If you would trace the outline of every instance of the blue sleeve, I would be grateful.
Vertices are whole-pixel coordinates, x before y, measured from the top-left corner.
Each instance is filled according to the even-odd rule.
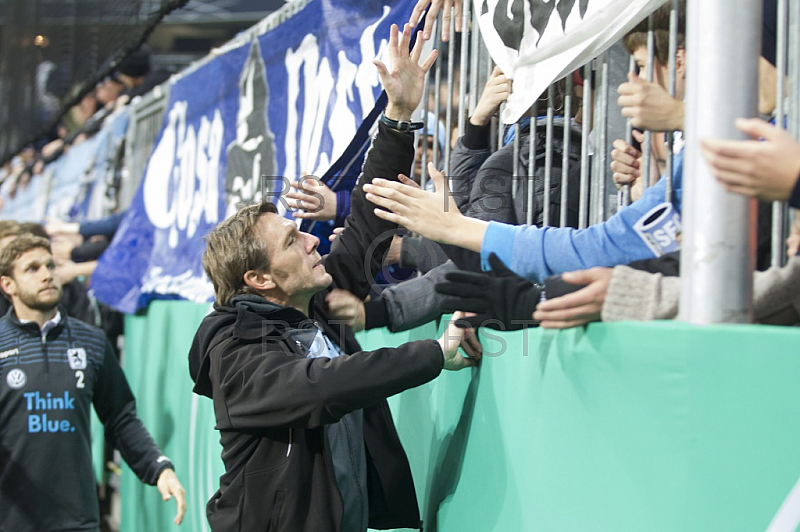
[[[96,235],[106,236],[110,240],[112,239],[119,225],[127,211],[123,211],[97,220],[85,221],[80,223],[79,232],[85,239]]]
[[[654,207],[664,202],[666,181],[663,177],[656,185],[648,188],[639,200],[624,208],[605,222],[583,229],[525,226],[512,226],[491,221],[484,237],[481,250],[482,269],[489,269],[488,260],[489,254],[494,253],[517,274],[535,281],[540,281],[551,275],[598,266],[612,266],[654,257],[653,253],[644,241],[633,228],[636,222]],[[683,152],[675,155],[673,186],[673,206],[680,213],[682,192]]]

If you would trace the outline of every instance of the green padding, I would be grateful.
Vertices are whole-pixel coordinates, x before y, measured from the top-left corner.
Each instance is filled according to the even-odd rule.
[[[220,454],[219,434],[214,428],[213,406],[211,400],[194,395],[188,369],[187,354],[197,327],[210,309],[210,305],[200,305],[183,301],[156,301],[151,304],[146,316],[126,316],[126,339],[124,367],[137,401],[138,413],[159,445],[176,466],[176,472],[186,490],[188,510],[184,523],[179,527],[173,524],[176,508],[174,501],[163,502],[156,488],[142,484],[126,465],[122,471],[122,532],[155,532],[177,530],[196,532],[209,530],[205,512],[206,502],[217,489],[219,477],[223,470]]]
[[[434,382],[389,399],[398,429],[412,464],[426,531],[654,531],[765,530],[800,475],[800,334],[799,330],[757,326],[722,326],[701,328],[672,322],[600,324],[564,332],[534,330],[518,333],[483,332],[487,356],[480,370],[445,374]],[[176,463],[189,495],[189,516],[184,530],[206,530],[204,503],[215,490],[221,467],[211,401],[192,398],[185,357],[194,330],[209,307],[180,302],[155,302],[146,317],[128,317],[126,368],[147,426]],[[175,506],[161,502],[154,488],[144,488],[128,470],[123,481],[123,532],[169,530]],[[393,336],[382,330],[360,334],[365,349],[436,335],[436,328],[432,325]]]

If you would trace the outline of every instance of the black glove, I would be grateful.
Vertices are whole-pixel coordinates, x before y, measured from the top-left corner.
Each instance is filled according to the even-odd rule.
[[[538,325],[531,317],[540,299],[542,287],[511,272],[495,254],[490,254],[489,261],[493,271],[480,273],[458,270],[447,273],[445,277],[446,281],[436,284],[434,288],[437,292],[446,296],[441,303],[441,309],[446,312],[464,311],[477,313],[477,316],[461,319],[456,325],[466,327],[485,327],[501,330],[517,330]]]

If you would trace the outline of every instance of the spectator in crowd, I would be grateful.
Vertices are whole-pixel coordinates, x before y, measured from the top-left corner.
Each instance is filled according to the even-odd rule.
[[[95,95],[99,105],[103,108],[112,110],[118,97],[122,94],[126,87],[119,81],[110,76],[97,83],[95,90]]]
[[[439,185],[435,194],[415,189],[400,183],[387,183],[379,179],[366,186],[367,198],[388,211],[378,209],[377,214],[382,218],[402,225],[438,242],[461,247],[480,253],[483,269],[489,269],[488,258],[493,252],[514,272],[534,281],[542,280],[553,274],[596,266],[611,266],[654,257],[654,253],[634,229],[634,225],[654,208],[662,206],[680,212],[682,200],[683,156],[682,150],[674,156],[671,206],[664,206],[666,180],[662,180],[647,189],[640,200],[621,210],[605,222],[584,229],[520,226],[513,226],[492,221],[487,222],[462,216],[446,189],[446,182],[441,174],[432,167],[431,174]]]
[[[94,268],[88,264],[96,261],[109,245],[125,215],[125,210],[96,220],[89,220],[81,222],[65,222],[55,219],[49,220],[45,226],[45,230],[54,243],[54,247],[58,247],[61,251],[55,254],[62,260],[70,260],[76,263],[85,263],[83,275],[90,276]]]
[[[23,235],[14,239],[0,253],[0,282],[4,295],[12,301],[13,310],[0,319],[0,349],[5,355],[0,361],[0,369],[6,384],[0,390],[0,416],[3,428],[0,439],[0,499],[4,511],[0,513],[0,529],[39,532],[100,528],[89,441],[90,407],[92,403],[111,440],[141,480],[157,487],[164,500],[175,498],[178,508],[175,523],[179,525],[185,512],[184,491],[174,472],[172,463],[160,451],[136,414],[134,398],[110,346],[100,330],[67,316],[59,308],[61,289],[48,241],[32,235]]]
[[[566,226],[577,227],[579,211],[580,149],[581,142],[579,124],[574,124],[571,117],[563,117],[565,82],[560,82],[551,103],[546,98],[538,102],[538,111],[545,111],[549,102],[561,116],[554,117],[553,124],[549,220],[544,220],[544,192],[546,147],[546,117],[521,119],[518,162],[518,174],[514,175],[514,144],[510,141],[490,156],[490,120],[510,93],[510,80],[496,67],[488,80],[480,99],[467,123],[464,136],[459,139],[452,156],[450,173],[455,195],[468,191],[468,207],[461,212],[470,217],[512,224],[525,224],[530,212],[533,225],[560,225],[561,189],[563,182],[567,183],[567,203]],[[536,167],[531,184],[534,188],[532,205],[528,205],[529,168],[532,164]],[[570,165],[566,178],[562,180],[562,162],[565,149],[568,153]],[[530,142],[534,142],[535,163],[528,160]],[[565,128],[570,131],[570,143],[565,148],[563,141]],[[535,119],[537,123],[536,134],[531,133],[531,122]],[[576,112],[577,106],[573,106],[572,112]],[[512,125],[508,132],[515,131]]]
[[[152,68],[151,61],[151,53],[148,47],[145,46],[129,54],[118,66],[112,75],[112,79],[124,85],[125,89],[123,95],[127,97],[127,101],[145,94],[168,79],[171,74],[162,68]]]
[[[641,145],[645,138],[641,130],[648,130],[653,132],[649,185],[654,184],[665,170],[666,152],[666,137],[659,132],[683,130],[686,58],[685,53],[685,1],[681,0],[678,7],[677,51],[675,57],[675,97],[669,96],[669,64],[670,4],[656,10],[652,15],[654,44],[653,82],[649,82],[642,77],[647,65],[648,20],[643,21],[623,38],[623,45],[635,61],[640,74],[633,72],[628,74],[629,81],[620,85],[618,102],[623,116],[630,119],[635,140]],[[644,188],[639,178],[644,167],[641,150],[621,139],[616,139],[613,144],[611,169],[616,186],[631,185],[630,198],[635,201],[640,198]],[[683,144],[676,141],[676,148]]]
[[[207,238],[204,267],[215,287],[217,307],[200,326],[188,358],[195,392],[213,398],[226,468],[219,490],[207,505],[212,530],[262,530],[268,522],[293,530],[366,530],[368,526],[382,528],[419,527],[419,513],[409,468],[383,398],[431,380],[443,370],[475,366],[476,360],[457,355],[461,334],[452,323],[441,340],[414,342],[395,348],[361,353],[351,329],[329,322],[325,301],[331,283],[364,298],[395,226],[376,217],[358,189],[344,230],[323,262],[316,250],[319,239],[298,231],[295,223],[278,216],[276,208],[267,203],[245,208],[215,228]],[[392,129],[395,122],[409,120],[421,97],[424,76],[436,57],[435,51],[420,66],[421,38],[409,55],[410,25],[398,36],[397,26],[392,26],[389,42],[391,70],[376,61],[389,101],[364,167],[362,180],[369,182],[376,175],[395,176],[411,167],[414,135]],[[269,475],[246,474],[254,470],[269,470]]]

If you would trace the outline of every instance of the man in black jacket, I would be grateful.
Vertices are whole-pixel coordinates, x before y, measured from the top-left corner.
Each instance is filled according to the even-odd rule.
[[[412,167],[414,135],[406,127],[421,97],[424,75],[435,59],[435,51],[420,66],[421,39],[409,54],[410,26],[398,36],[397,26],[392,26],[389,47],[391,70],[375,60],[389,100],[366,161],[360,183],[353,192],[351,211],[343,231],[324,260],[317,252],[318,238],[298,230],[295,223],[277,215],[275,207],[266,203],[242,209],[209,233],[203,264],[216,290],[216,309],[201,323],[188,357],[195,392],[213,399],[225,468],[220,487],[207,506],[212,531],[270,531],[313,532],[323,531],[363,532],[371,528],[420,528],[419,511],[408,462],[395,430],[385,398],[434,379],[442,370],[474,366],[477,359],[461,357],[457,351],[463,334],[451,323],[442,339],[407,343],[399,348],[362,352],[350,328],[329,318],[326,297],[334,285],[364,299],[397,226],[377,219],[360,186],[378,176],[391,179]]]
[[[61,290],[48,240],[31,235],[15,237],[0,253],[0,287],[14,305],[0,321],[0,434],[0,532],[100,531],[100,518],[92,467],[90,439],[90,412],[92,403],[104,426],[106,435],[141,480],[157,487],[165,500],[174,496],[179,507],[175,522],[179,524],[185,511],[184,491],[174,472],[172,463],[161,452],[136,414],[134,398],[110,345],[102,331],[68,316],[58,306]]]

